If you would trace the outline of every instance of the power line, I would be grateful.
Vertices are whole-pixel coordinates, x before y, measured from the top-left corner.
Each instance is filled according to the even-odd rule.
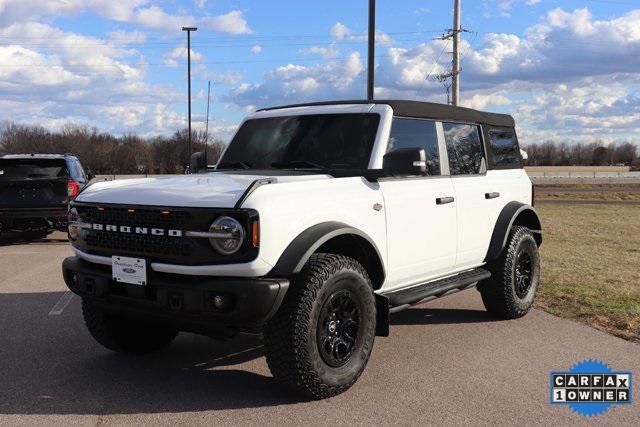
[[[108,65],[52,64],[11,64],[13,65],[0,64],[0,68],[23,68],[27,67],[32,68],[67,68],[72,69],[76,68],[81,69],[85,68],[90,69],[99,69],[104,68],[108,69],[115,68],[119,68],[122,66],[141,67],[154,66],[162,66],[167,67],[168,65],[164,63],[123,63]],[[317,58],[292,58],[284,59],[257,60],[214,61],[198,61],[197,64],[210,65],[241,64],[249,64],[258,63],[309,62],[317,61]],[[348,59],[348,56],[338,56],[330,59],[335,60],[341,60]],[[375,58],[388,58],[392,55],[376,55]]]
[[[300,35],[274,35],[252,36],[242,36],[241,40],[237,36],[231,37],[224,37],[220,36],[208,37],[201,37],[201,40],[216,42],[249,42],[253,41],[257,42],[287,40],[314,39],[331,39],[337,41],[332,36],[324,34],[320,35],[302,34]],[[43,40],[47,41],[56,40],[63,40],[68,37],[34,36],[6,36],[0,35],[0,40],[6,39],[25,40]],[[442,30],[430,29],[429,30],[386,32],[384,33],[391,36],[396,35],[418,35],[432,33],[438,33]],[[175,44],[178,39],[168,40],[165,38],[151,38],[145,40],[144,44]],[[117,42],[125,44],[143,43],[141,42],[135,42],[127,43],[128,38],[106,38],[104,39],[97,39],[96,45],[111,42]],[[361,38],[366,39],[368,33],[352,33],[347,36],[349,38]]]
[[[30,44],[22,43],[16,46],[24,47],[48,49],[64,48],[83,49],[100,49],[98,48],[126,50],[137,49],[143,50],[148,49],[166,49],[169,47],[180,47],[180,43],[173,43],[166,45],[142,44],[135,45],[117,46],[107,44],[95,45],[65,44]],[[198,48],[231,48],[252,47],[256,43],[232,44],[212,44],[205,42],[193,42],[191,47]],[[327,43],[323,41],[312,42],[276,43],[261,44],[262,47],[279,47],[302,46],[313,46],[324,43]],[[340,45],[352,45],[367,44],[366,40],[346,40],[328,43]],[[410,38],[400,38],[394,39],[394,42],[407,42],[423,40],[423,37],[412,37]]]

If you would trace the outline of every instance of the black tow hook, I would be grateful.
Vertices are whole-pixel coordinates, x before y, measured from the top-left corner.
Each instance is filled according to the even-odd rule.
[[[174,310],[178,311],[183,309],[184,303],[184,299],[183,294],[179,293],[171,293],[169,296],[169,305],[172,310]]]

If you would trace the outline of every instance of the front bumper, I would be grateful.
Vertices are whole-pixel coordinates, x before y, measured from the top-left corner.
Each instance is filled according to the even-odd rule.
[[[62,231],[66,230],[67,220],[67,207],[66,206],[53,208],[49,207],[45,208],[24,208],[0,209],[0,231],[27,231],[46,228],[54,228]]]
[[[68,257],[63,262],[63,274],[65,282],[70,290],[84,298],[90,298],[97,302],[107,311],[131,317],[156,318],[160,321],[174,325],[180,330],[207,334],[217,334],[221,332],[239,330],[257,330],[269,320],[278,310],[289,286],[289,281],[285,279],[233,278],[176,275],[150,271],[148,276],[149,284],[145,286],[131,285],[116,283],[112,279],[110,266],[93,264],[76,257]],[[216,307],[214,303],[217,295],[224,301],[222,307]]]

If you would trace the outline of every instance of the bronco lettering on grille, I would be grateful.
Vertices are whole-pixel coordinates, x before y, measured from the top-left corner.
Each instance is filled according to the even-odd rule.
[[[120,226],[114,225],[93,223],[95,224],[91,224],[91,229],[98,231],[118,232],[121,233],[143,235],[163,236],[176,237],[182,237],[184,233],[182,230],[177,230],[157,228],[153,228],[134,226]]]

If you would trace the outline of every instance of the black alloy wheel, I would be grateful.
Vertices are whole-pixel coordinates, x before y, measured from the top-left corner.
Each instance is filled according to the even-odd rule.
[[[356,345],[360,321],[358,308],[350,291],[346,290],[339,290],[331,295],[322,307],[318,322],[317,335],[318,345],[322,359],[329,365],[333,367],[339,367],[348,362]]]
[[[532,283],[532,276],[533,272],[531,255],[525,251],[519,253],[516,265],[515,276],[515,287],[516,293],[519,298],[524,298],[528,293]]]

